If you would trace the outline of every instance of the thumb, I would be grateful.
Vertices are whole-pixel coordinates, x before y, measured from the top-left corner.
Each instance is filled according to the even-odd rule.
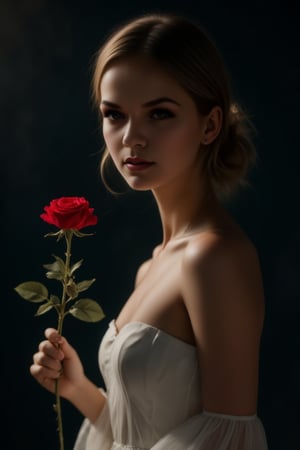
[[[60,335],[56,329],[52,328],[47,328],[45,331],[45,336],[50,342],[56,346],[59,346],[60,350],[62,351],[64,355],[64,359],[69,359],[78,354],[76,352],[75,350],[69,343],[66,338]]]
[[[66,338],[62,336],[58,336],[60,337],[59,341],[60,349],[63,353],[64,355],[64,360],[70,359],[77,355],[77,353],[74,348],[70,345]]]

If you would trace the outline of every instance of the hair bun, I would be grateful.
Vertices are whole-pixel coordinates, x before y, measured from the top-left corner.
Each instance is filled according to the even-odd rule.
[[[256,159],[256,150],[252,140],[252,136],[255,130],[247,115],[237,103],[232,103],[229,108],[227,132],[223,136],[222,142],[220,144],[217,158],[214,159],[214,167],[211,168],[215,175],[215,181],[216,191],[222,194],[220,195],[226,197],[235,191],[238,186],[242,187],[250,185],[246,179],[247,174],[250,168],[255,165]]]

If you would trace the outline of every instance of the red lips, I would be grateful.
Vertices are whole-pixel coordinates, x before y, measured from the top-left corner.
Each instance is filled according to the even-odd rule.
[[[142,171],[150,167],[154,164],[154,162],[148,161],[138,157],[130,157],[126,159],[124,163],[129,171],[133,172]]]
[[[145,160],[141,158],[135,157],[130,157],[125,160],[125,164],[153,164],[152,162]]]

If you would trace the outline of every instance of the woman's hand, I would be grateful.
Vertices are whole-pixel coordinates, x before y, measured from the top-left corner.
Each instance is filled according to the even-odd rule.
[[[59,378],[59,395],[70,400],[74,395],[77,389],[84,383],[85,377],[82,364],[77,353],[64,337],[60,336],[56,330],[52,328],[45,329],[45,337],[48,339],[43,341],[39,344],[38,352],[33,355],[33,363],[30,367],[30,371],[34,378],[46,389],[53,393],[55,392],[55,380]]]
[[[38,352],[33,355],[33,363],[30,367],[30,371],[34,378],[45,388],[54,394],[55,390],[55,380],[59,379],[59,395],[67,399],[86,417],[92,422],[96,420],[100,413],[105,403],[105,397],[95,384],[93,383],[85,376],[82,364],[77,353],[64,337],[60,336],[56,329],[49,328],[44,331],[46,339],[39,344]]]

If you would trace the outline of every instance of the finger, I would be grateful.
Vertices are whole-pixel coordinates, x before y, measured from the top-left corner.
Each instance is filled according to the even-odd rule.
[[[39,352],[44,354],[51,358],[61,360],[64,358],[64,354],[60,347],[55,346],[55,344],[54,344],[49,341],[42,341],[39,345]]]
[[[52,328],[47,328],[44,333],[46,338],[54,344],[60,344],[62,339],[61,335],[60,335],[56,329]]]
[[[30,368],[30,372],[33,377],[41,384],[45,383],[44,382],[44,379],[48,379],[53,381],[57,380],[62,376],[63,370],[62,368],[58,370],[49,368],[44,366],[41,366],[36,364],[32,364]]]
[[[63,336],[61,336],[60,345],[60,347],[59,347],[64,356],[63,357],[64,360],[70,359],[75,357],[77,354],[77,352],[75,350]]]
[[[31,374],[40,384],[53,392],[55,384],[55,380],[57,380],[61,375],[61,371],[52,370],[39,365],[33,364],[30,367],[30,372]]]
[[[30,366],[30,373],[35,377],[38,379],[42,380],[44,378],[49,378],[54,380],[58,378],[61,374],[61,367],[59,370],[55,370],[35,363]]]
[[[69,359],[73,357],[77,354],[75,350],[68,342],[65,338],[58,333],[58,331],[53,328],[47,328],[45,331],[45,335],[50,342],[57,348],[58,345],[64,356],[64,359]],[[46,346],[46,348],[50,348],[48,347]]]
[[[48,353],[49,351],[51,355],[54,354],[51,348],[47,343],[47,342],[51,342],[53,344],[53,348],[57,349],[59,344],[59,348],[62,352],[64,360],[65,359],[69,359],[73,357],[77,354],[75,350],[69,343],[66,339],[66,338],[60,335],[57,331],[57,330],[49,328],[45,330],[45,333],[46,337],[50,340],[46,341],[43,341],[41,344],[43,349],[45,348]],[[58,359],[61,359],[61,353],[59,357]]]
[[[33,361],[35,365],[43,366],[43,367],[56,371],[60,371],[62,366],[61,362],[57,359],[55,359],[46,355],[46,354],[42,352],[38,352],[33,355]]]
[[[68,359],[72,357],[76,353],[74,349],[68,342],[65,338],[58,333],[58,331],[52,328],[49,328],[45,330],[45,335],[50,342],[56,347],[59,346],[59,348],[63,351],[64,355],[64,357]]]

